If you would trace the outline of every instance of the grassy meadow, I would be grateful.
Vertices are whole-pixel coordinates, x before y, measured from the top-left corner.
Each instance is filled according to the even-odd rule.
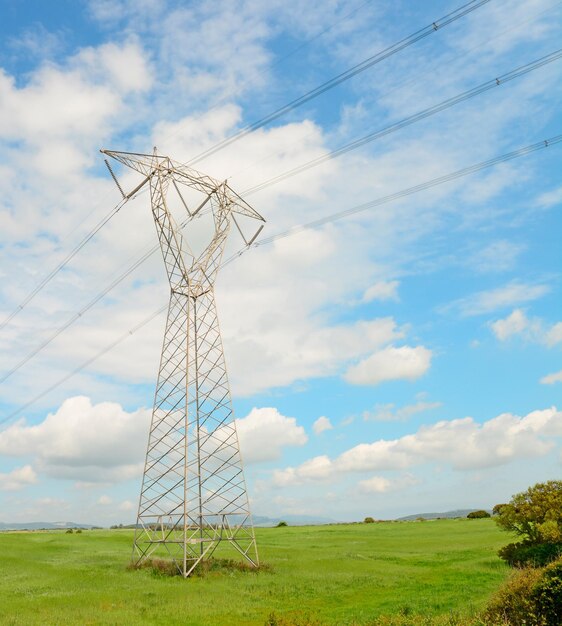
[[[272,612],[278,617],[336,625],[365,625],[381,615],[469,615],[479,610],[507,576],[508,569],[495,553],[510,540],[508,535],[499,531],[492,520],[449,520],[256,529],[260,558],[268,567],[258,573],[224,570],[185,580],[180,577],[168,577],[149,570],[128,570],[133,533],[125,530],[94,530],[71,535],[60,531],[0,533],[0,625],[126,625],[155,624],[200,626],[264,625]]]

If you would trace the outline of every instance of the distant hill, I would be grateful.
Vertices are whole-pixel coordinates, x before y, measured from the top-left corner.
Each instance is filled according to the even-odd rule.
[[[325,517],[304,515],[284,515],[279,517],[253,516],[253,522],[255,527],[272,527],[277,525],[280,521],[284,521],[291,526],[318,525],[336,523],[334,519]],[[91,529],[96,527],[94,525],[71,522],[37,522],[15,523],[6,523],[0,522],[0,531],[19,530],[50,530],[76,528]],[[138,527],[136,524],[121,525],[121,527],[129,529]]]
[[[16,523],[6,523],[0,522],[0,531],[15,530],[48,530],[76,528],[89,529],[94,528],[94,526],[89,524],[83,524],[72,522],[38,522]]]
[[[335,519],[325,517],[304,515],[284,515],[277,517],[257,516],[253,516],[253,522],[255,527],[267,527],[276,526],[281,521],[285,521],[290,526],[319,525],[337,523]]]
[[[441,518],[441,519],[464,518],[472,511],[478,510],[478,508],[471,508],[467,509],[460,509],[451,511],[443,512],[420,513],[406,516],[397,519],[397,521],[414,521],[419,518],[423,518],[428,520]]]

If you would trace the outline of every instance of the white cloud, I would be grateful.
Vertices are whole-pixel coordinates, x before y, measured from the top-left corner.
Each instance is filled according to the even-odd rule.
[[[558,322],[548,329],[545,336],[545,341],[548,346],[553,346],[559,343],[562,343],[562,322]]]
[[[29,465],[26,465],[22,467],[14,469],[7,473],[0,473],[0,490],[7,491],[17,491],[37,482],[37,475],[33,468]]]
[[[414,485],[419,484],[420,481],[410,474],[406,474],[396,478],[388,478],[381,476],[374,476],[365,480],[359,481],[359,490],[364,493],[369,494],[377,494],[398,491]]]
[[[327,479],[331,477],[333,473],[333,463],[327,455],[321,455],[308,460],[303,463],[297,468],[291,467],[281,470],[275,470],[272,477],[273,483],[277,486],[283,487],[293,485],[297,485],[310,480],[314,481]]]
[[[318,435],[327,430],[334,429],[329,418],[325,416],[320,416],[313,424],[313,430],[316,435]]]
[[[437,402],[429,402],[421,400],[413,404],[407,405],[397,408],[393,403],[381,404],[377,404],[372,411],[365,411],[362,415],[364,420],[369,421],[406,421],[416,414],[441,407],[443,403]]]
[[[349,368],[344,376],[346,381],[357,385],[375,385],[385,381],[406,379],[412,381],[417,379],[427,372],[430,366],[432,352],[423,346],[411,347],[407,346],[397,347],[390,346],[375,353]]]
[[[497,339],[504,341],[514,336],[520,335],[526,340],[544,344],[548,347],[552,347],[562,342],[562,322],[557,323],[549,327],[544,321],[539,318],[528,318],[521,309],[516,309],[510,315],[503,319],[490,323],[490,326]]]
[[[490,290],[478,292],[469,296],[457,300],[441,308],[443,312],[452,311],[457,311],[463,316],[474,316],[489,313],[519,304],[532,301],[540,298],[550,291],[550,286],[542,284],[535,285],[514,281],[506,285]]]
[[[562,370],[559,371],[545,376],[540,380],[541,385],[542,384],[549,384],[547,385],[558,383],[558,382],[562,383]]]
[[[515,309],[507,318],[498,320],[490,324],[493,332],[499,341],[504,341],[514,335],[519,334],[527,328],[529,322],[523,311],[520,309]]]
[[[295,418],[282,415],[277,409],[267,407],[263,408],[253,408],[246,417],[236,420],[237,429],[243,461],[248,464],[280,459],[284,447],[295,446],[303,446],[308,440],[303,427],[298,425]]]
[[[513,269],[519,256],[524,249],[524,246],[505,240],[499,240],[491,243],[472,255],[468,260],[468,265],[472,268],[482,273],[495,273],[504,272]]]
[[[371,302],[375,300],[385,301],[388,300],[399,301],[398,291],[399,281],[379,281],[366,290],[363,295],[363,302]]]
[[[134,510],[136,505],[131,501],[129,500],[125,500],[119,504],[118,510],[127,512],[132,511]]]
[[[536,205],[549,208],[557,205],[562,202],[562,186],[556,188],[542,194],[536,199]]]
[[[36,425],[29,425],[22,419],[0,433],[0,453],[9,456],[34,456],[37,469],[55,477],[89,481],[123,480],[136,476],[141,472],[151,412],[143,408],[128,414],[118,403],[103,402],[93,406],[87,397],[74,397],[66,400],[55,413],[49,414],[44,421]]]
[[[97,501],[97,504],[104,506],[110,505],[113,501],[110,497],[106,495],[101,495]]]
[[[101,482],[117,482],[141,476],[151,413],[147,408],[128,413],[119,404],[106,402],[93,405],[87,397],[74,397],[66,400],[56,412],[48,415],[43,422],[36,425],[27,425],[25,420],[21,420],[0,433],[0,454],[19,457],[33,457],[37,470],[53,477],[78,481],[79,488]],[[243,460],[248,464],[274,460],[280,458],[285,447],[304,445],[308,439],[303,427],[298,425],[295,418],[283,416],[274,408],[254,408],[246,417],[236,420],[238,434]],[[110,504],[110,498],[104,494],[97,503]]]
[[[332,460],[327,456],[314,457],[298,466],[275,471],[272,483],[280,487],[301,484],[308,481],[335,479],[346,473],[397,470],[405,469],[432,463],[445,463],[458,470],[473,470],[504,465],[514,461],[544,456],[553,450],[562,434],[562,412],[554,408],[534,411],[522,417],[505,413],[480,424],[469,417],[447,421],[441,421],[429,426],[422,426],[416,433],[389,440],[382,440],[356,445]],[[382,489],[386,483],[375,479],[373,487],[377,484]]]

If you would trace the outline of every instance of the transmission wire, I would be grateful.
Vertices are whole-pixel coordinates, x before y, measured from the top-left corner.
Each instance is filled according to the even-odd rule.
[[[189,165],[200,161],[246,135],[276,119],[367,69],[466,15],[493,0],[471,0],[471,1],[405,38],[354,66],[273,112],[267,116],[243,129],[233,136],[222,141],[206,151],[198,155],[185,164]],[[70,254],[56,267],[45,278],[0,325],[0,331],[25,307],[58,272],[62,270],[77,253],[113,216],[126,202],[129,198],[124,198],[110,214],[100,222]],[[370,2],[368,0],[336,22],[342,21]],[[330,29],[332,25],[317,35],[314,39],[321,36]],[[304,46],[299,46],[294,52]]]
[[[226,260],[220,267],[224,267],[234,261],[250,248],[266,245],[278,240],[292,236],[309,229],[313,229],[349,216],[440,185],[494,166],[538,151],[562,142],[562,134],[544,140],[476,164],[461,169],[414,186],[357,206],[330,215],[323,218],[299,225],[266,238],[261,239],[250,246],[246,246]],[[167,304],[156,311],[69,373],[25,404],[0,420],[0,425],[8,422],[24,410],[55,389],[89,365],[124,341],[128,337],[132,335],[165,311]]]
[[[357,64],[292,101],[257,121],[248,125],[235,134],[224,139],[214,146],[202,152],[185,163],[187,165],[192,165],[199,162],[247,135],[275,120],[364,71],[419,41],[481,7],[493,0],[472,0],[457,9],[405,38]]]
[[[255,186],[242,191],[241,195],[246,196],[251,195],[279,182],[317,166],[397,131],[483,93],[533,71],[543,66],[562,58],[562,48],[552,53],[466,91],[443,101],[419,112],[348,143],[326,154],[320,156],[301,165],[269,179]]]
[[[244,191],[242,195],[248,196],[288,178],[372,141],[443,110],[518,77],[522,76],[562,57],[561,49],[474,88],[402,120],[381,130],[354,141],[326,155],[320,157]],[[109,285],[76,313],[0,378],[0,384],[4,382],[72,325],[159,249],[159,244],[155,244]],[[179,227],[181,231],[194,218],[190,216],[180,223]],[[200,212],[196,217],[201,217],[206,212]],[[88,238],[83,241],[89,240],[93,234]]]
[[[64,259],[47,274],[0,325],[0,331],[44,288],[76,255],[119,211],[129,199],[124,197],[116,206],[112,208],[110,212],[90,231]]]

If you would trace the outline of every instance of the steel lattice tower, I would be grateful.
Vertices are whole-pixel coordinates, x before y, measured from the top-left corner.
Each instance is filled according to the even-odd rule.
[[[124,198],[132,197],[143,185],[149,184],[152,211],[171,291],[140,497],[132,560],[137,563],[158,555],[173,560],[182,576],[187,577],[203,558],[209,558],[221,542],[227,542],[254,566],[258,566],[258,556],[241,459],[215,302],[214,285],[232,222],[240,229],[240,216],[264,222],[263,218],[224,182],[220,182],[158,154],[151,155],[101,150],[105,154],[144,175],[143,182]],[[174,219],[167,198],[173,187],[189,219],[211,211],[215,230],[210,242],[200,254],[195,254]],[[179,189],[201,196],[191,209]],[[252,244],[263,224],[247,243]]]

